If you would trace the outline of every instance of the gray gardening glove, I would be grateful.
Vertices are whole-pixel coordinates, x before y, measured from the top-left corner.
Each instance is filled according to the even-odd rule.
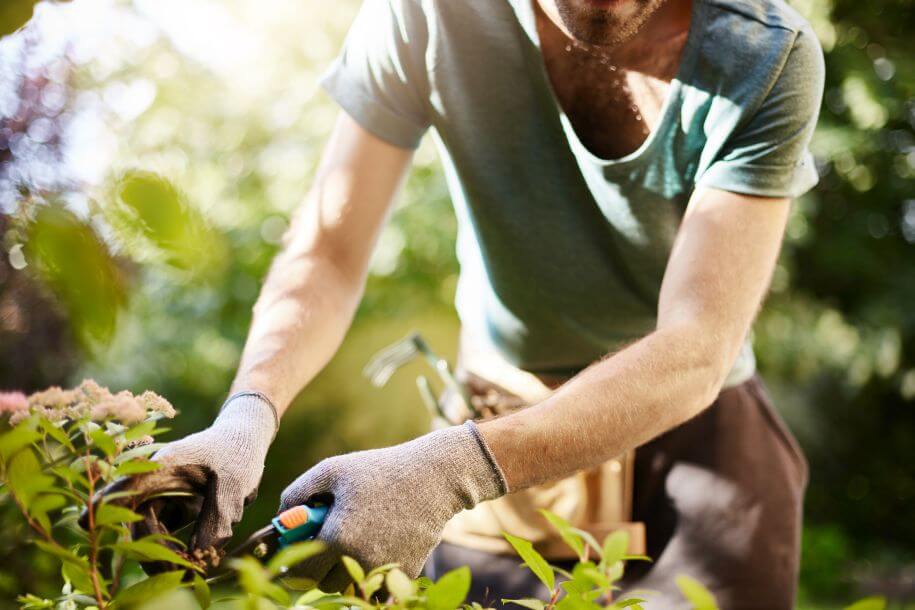
[[[367,569],[389,563],[398,563],[409,576],[416,578],[433,548],[439,543],[445,524],[461,510],[472,508],[480,502],[500,497],[507,492],[504,477],[475,425],[468,423],[438,430],[409,442],[391,447],[345,454],[324,460],[298,478],[281,495],[281,510],[311,501],[330,503],[329,511],[317,537],[328,546],[329,551],[307,560],[296,569],[302,576],[316,580],[323,591],[341,591],[349,581],[344,568],[338,562],[340,554],[351,556]]]
[[[192,549],[207,549],[223,545],[232,536],[232,525],[240,521],[244,506],[254,499],[263,472],[266,453],[278,427],[276,411],[267,398],[257,392],[240,392],[231,396],[224,404],[218,416],[209,428],[167,444],[151,458],[162,465],[158,470],[118,481],[103,492],[132,491],[134,495],[125,498],[122,503],[130,504],[144,519],[135,525],[140,536],[150,533],[168,534],[190,521],[196,521],[190,545]],[[163,492],[189,492],[190,497],[155,497]]]

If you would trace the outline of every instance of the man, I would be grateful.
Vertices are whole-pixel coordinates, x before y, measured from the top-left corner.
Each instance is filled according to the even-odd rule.
[[[232,395],[211,427],[165,447],[156,457],[178,474],[193,466],[207,472],[195,543],[200,548],[226,541],[258,484],[269,444],[286,407],[338,349],[360,299],[372,249],[421,136],[432,126],[459,220],[458,254],[462,266],[456,305],[462,321],[461,362],[483,353],[552,389],[533,405],[493,419],[447,427],[402,445],[329,458],[303,474],[282,495],[283,508],[320,497],[333,501],[320,537],[334,550],[304,567],[329,590],[346,583],[345,571],[333,559],[344,552],[367,566],[398,561],[411,576],[419,574],[452,517],[483,502],[592,470],[637,447],[632,518],[647,525],[647,551],[656,563],[632,575],[628,585],[658,591],[646,607],[679,608],[673,576],[684,571],[711,587],[723,608],[791,608],[796,584],[801,512],[807,465],[767,401],[746,339],[777,259],[790,201],[817,182],[807,146],[816,120],[823,84],[822,54],[811,29],[779,0],[366,0],[339,56],[322,81],[341,109],[314,182],[262,289]],[[460,531],[435,551],[427,569],[436,572],[467,562],[497,599],[538,593],[532,581],[511,582],[518,560],[461,544]],[[466,366],[485,381],[486,366]]]

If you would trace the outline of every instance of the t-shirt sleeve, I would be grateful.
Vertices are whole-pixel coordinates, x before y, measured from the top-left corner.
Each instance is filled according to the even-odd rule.
[[[428,29],[419,4],[412,0],[364,0],[346,37],[343,49],[320,79],[320,85],[340,107],[365,129],[393,145],[408,149],[416,148],[428,126],[428,77],[424,65]]]
[[[808,147],[817,121],[824,85],[824,65],[822,51],[811,29],[803,29],[797,36],[779,75],[757,110],[726,142],[722,150],[698,181],[699,185],[745,194],[768,197],[798,197],[813,187],[819,179]]]

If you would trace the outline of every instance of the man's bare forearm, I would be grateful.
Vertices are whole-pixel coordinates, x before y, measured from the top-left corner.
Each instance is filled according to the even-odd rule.
[[[713,401],[725,366],[715,350],[707,347],[706,341],[690,328],[659,329],[613,355],[591,366],[564,385],[546,400],[523,411],[482,424],[480,428],[502,469],[511,490],[521,489],[566,476],[583,469],[594,467],[646,442],[692,417]]]
[[[284,240],[284,248],[274,261],[254,309],[254,316],[237,375],[232,387],[233,391],[250,390],[262,392],[273,402],[279,415],[285,411],[295,396],[331,359],[345,336],[364,288],[369,258],[388,212],[408,168],[412,152],[386,143],[362,128],[344,113],[340,113],[326,147],[312,187]]]
[[[254,309],[254,315],[242,359],[232,390],[258,390],[269,397],[281,415],[303,386],[313,379],[333,356],[345,336],[361,294],[361,282],[355,282],[325,256],[290,249],[282,253],[275,261]]]

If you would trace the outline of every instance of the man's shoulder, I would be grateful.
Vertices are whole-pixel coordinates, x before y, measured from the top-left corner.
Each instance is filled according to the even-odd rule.
[[[803,72],[815,70],[822,61],[822,52],[818,41],[808,22],[783,0],[694,0],[705,3],[704,29],[699,60],[702,67],[693,74],[694,84],[706,91],[716,91],[742,105],[760,101],[759,96],[766,93],[778,78],[786,74],[793,80]],[[810,73],[809,77],[814,81],[816,74]]]
[[[755,24],[759,30],[773,28],[790,32],[796,34],[809,27],[808,23],[796,10],[783,0],[698,0],[704,2],[712,8],[718,18],[730,19],[751,27]]]

